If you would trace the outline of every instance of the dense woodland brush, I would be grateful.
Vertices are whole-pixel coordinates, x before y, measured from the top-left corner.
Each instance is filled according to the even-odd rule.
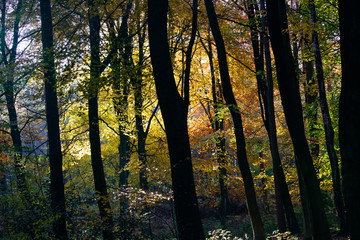
[[[360,64],[359,1],[353,0],[170,0],[130,0],[114,1],[80,0],[59,1],[49,0],[0,0],[0,239],[178,239],[185,240],[220,239],[360,239],[360,176],[360,103],[358,71]]]

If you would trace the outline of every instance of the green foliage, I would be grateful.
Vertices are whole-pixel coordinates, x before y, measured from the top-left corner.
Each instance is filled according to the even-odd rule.
[[[267,237],[267,239],[272,240],[297,240],[300,239],[296,236],[291,235],[291,232],[278,233],[280,232],[277,230],[275,231],[270,235],[272,236]]]

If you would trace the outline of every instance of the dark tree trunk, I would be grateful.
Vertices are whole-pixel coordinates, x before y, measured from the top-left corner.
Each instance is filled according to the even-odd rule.
[[[115,26],[114,22],[110,20],[110,34],[112,43],[113,51],[118,52],[119,49],[120,54],[115,54],[111,62],[111,68],[113,76],[113,88],[115,93],[114,102],[114,106],[119,123],[119,133],[120,141],[118,146],[119,156],[119,166],[120,170],[119,181],[119,186],[122,187],[128,185],[128,181],[129,171],[125,169],[130,160],[130,139],[128,129],[129,131],[128,108],[128,99],[130,88],[130,80],[132,76],[133,66],[131,61],[132,47],[131,43],[132,39],[128,34],[128,20],[133,1],[132,0],[128,2],[124,15],[122,16],[120,28],[118,34],[118,39],[115,35]]]
[[[295,159],[295,161],[297,168],[298,179],[299,185],[300,195],[300,199],[302,207],[302,213],[304,232],[304,238],[307,239],[311,239],[313,234],[312,235],[311,216],[311,210],[309,206],[308,194],[304,184],[305,184],[303,179],[300,174],[298,165],[296,161]],[[295,70],[297,79],[299,79],[300,69],[299,71],[298,57],[299,59],[298,54],[299,50],[297,41],[294,39],[292,44],[293,46],[293,54],[295,65]],[[296,155],[295,158],[296,160]]]
[[[341,56],[342,66],[342,82],[339,109],[339,131],[340,149],[342,165],[343,189],[346,212],[346,222],[351,239],[360,239],[360,201],[357,200],[360,199],[360,179],[359,175],[360,169],[360,113],[360,96],[359,92],[360,86],[360,82],[358,72],[360,68],[360,48],[359,44],[360,34],[360,16],[359,12],[360,6],[360,1],[355,0],[341,1],[339,3],[340,37]]]
[[[334,201],[337,211],[340,223],[340,234],[346,235],[347,231],[345,221],[345,214],[344,205],[341,188],[341,184],[339,168],[338,163],[338,158],[335,151],[334,144],[334,131],[332,125],[326,96],[325,83],[319,42],[317,33],[314,29],[312,32],[312,43],[315,59],[316,70],[317,76],[317,82],[319,94],[321,110],[324,124],[327,151],[331,165],[334,196]],[[315,25],[317,21],[314,1],[312,0],[309,3],[309,8],[311,23],[312,21]]]
[[[314,72],[314,62],[310,60],[305,60],[303,63],[303,67],[305,74],[305,101],[306,107],[305,114],[305,118],[307,118],[307,126],[309,133],[310,150],[311,156],[314,161],[315,170],[318,172],[320,167],[318,161],[320,150],[317,125],[318,119],[318,112],[317,93]]]
[[[14,88],[15,70],[16,64],[17,50],[19,38],[19,25],[21,17],[22,5],[22,0],[19,0],[16,6],[15,13],[15,20],[13,30],[13,40],[12,47],[9,54],[7,54],[6,39],[6,0],[2,0],[1,19],[1,45],[2,61],[7,69],[3,74],[4,76],[3,86],[5,94],[6,103],[9,117],[10,129],[10,133],[13,145],[14,151],[15,173],[18,187],[25,201],[30,201],[30,197],[28,192],[27,187],[23,166],[21,161],[23,156],[21,135],[19,127],[18,122],[17,112],[15,104],[15,92]]]
[[[311,60],[305,60],[303,63],[303,67],[305,74],[305,102],[306,104],[305,117],[308,120],[307,125],[309,133],[310,150],[312,157],[315,162],[314,165],[317,172],[319,167],[318,165],[318,160],[320,148],[319,145],[317,124],[318,120],[318,113],[317,92],[315,79],[314,72],[314,62]]]
[[[286,230],[285,214],[284,207],[283,198],[281,190],[281,186],[279,180],[279,166],[281,169],[281,163],[275,161],[278,159],[280,160],[280,156],[273,156],[275,154],[280,154],[274,151],[275,146],[271,144],[274,144],[275,142],[270,138],[274,136],[270,134],[270,118],[269,114],[275,114],[269,111],[269,99],[268,94],[269,92],[268,87],[265,81],[264,63],[263,56],[260,52],[260,44],[258,30],[257,20],[255,16],[255,11],[253,3],[249,3],[247,7],[247,12],[251,33],[251,39],[253,50],[257,84],[259,101],[262,114],[262,118],[269,137],[270,143],[270,147],[272,155],[273,162],[274,181],[275,187],[275,197],[277,220],[279,232],[285,232]],[[272,126],[272,128],[276,127],[275,124],[275,116],[272,116],[274,121]],[[271,75],[271,65],[269,70]],[[276,149],[277,147],[277,142],[275,138],[276,143]],[[262,36],[263,39],[266,36]],[[273,100],[270,101],[273,103]],[[271,80],[272,82],[272,75]],[[275,136],[276,138],[276,131]]]
[[[142,116],[143,108],[143,101],[142,88],[143,84],[142,75],[143,75],[142,71],[144,59],[144,51],[145,31],[142,35],[140,31],[139,36],[139,61],[137,67],[136,79],[134,84],[135,112],[135,121],[137,131],[138,151],[139,162],[140,166],[139,175],[140,188],[147,190],[148,188],[148,183],[146,171],[147,165],[146,150],[145,145],[146,147],[146,138],[147,136],[144,130],[143,121],[143,114]],[[138,24],[138,28],[140,28],[140,24]]]
[[[48,133],[49,149],[50,171],[50,178],[51,182],[50,184],[51,204],[55,220],[53,225],[55,238],[64,240],[68,239],[66,228],[66,216],[65,199],[62,166],[62,157],[60,137],[59,119],[57,99],[57,91],[56,93],[57,86],[56,73],[54,63],[53,38],[51,7],[50,0],[40,0],[41,20],[42,41],[43,51],[44,74],[45,90],[46,110],[46,114]]]
[[[265,239],[265,234],[257,202],[253,179],[252,176],[247,158],[245,138],[244,136],[241,115],[240,111],[233,93],[228,69],[225,46],[217,20],[213,2],[210,0],[205,0],[205,4],[210,25],[216,45],[217,49],[221,80],[224,98],[229,109],[233,120],[236,141],[238,162],[241,173],[243,178],[248,208],[253,230],[254,239]]]
[[[298,164],[295,159],[297,170],[298,178],[300,195],[300,199],[302,207],[303,216],[303,225],[304,231],[303,236],[305,240],[311,240],[312,238],[313,233],[311,216],[311,212],[309,200],[309,197],[307,189],[306,190],[304,179],[299,170]]]
[[[106,182],[103,165],[101,154],[101,147],[99,127],[98,106],[98,94],[101,71],[100,51],[99,47],[100,43],[100,18],[98,14],[98,7],[93,0],[88,0],[89,10],[90,40],[91,57],[90,70],[90,79],[88,93],[88,106],[89,128],[89,132],[91,152],[91,157],[95,188],[100,215],[102,223],[104,240],[108,240],[113,239],[113,220],[111,211],[110,200],[107,191]]]
[[[227,184],[227,172],[226,167],[228,163],[225,156],[226,152],[225,147],[226,141],[225,137],[222,132],[224,129],[224,116],[220,113],[223,105],[223,96],[221,87],[219,81],[216,80],[215,75],[211,42],[209,35],[208,41],[209,49],[207,53],[209,58],[211,75],[212,87],[213,102],[214,108],[214,122],[213,126],[216,128],[214,130],[216,135],[215,137],[217,157],[217,161],[219,165],[219,174],[220,196],[220,219],[222,227],[226,229],[226,218],[227,212],[229,208],[229,202]]]
[[[230,202],[229,203],[227,184],[227,173],[226,166],[228,165],[228,161],[226,159],[226,140],[223,132],[224,128],[224,117],[222,113],[221,115],[221,110],[224,105],[223,100],[223,96],[221,87],[220,80],[216,80],[213,60],[212,45],[211,40],[210,33],[209,31],[208,40],[208,50],[203,40],[201,42],[208,56],[210,68],[212,89],[212,95],[214,114],[213,118],[208,110],[206,110],[212,128],[214,132],[216,158],[219,165],[219,175],[220,197],[220,212],[219,210],[220,221],[223,229],[227,229],[226,222],[226,215],[228,214]],[[203,106],[204,110],[207,107]]]
[[[156,90],[165,126],[170,158],[172,181],[172,186],[174,194],[174,200],[177,226],[180,240],[200,240],[205,238],[200,217],[196,195],[194,182],[189,139],[187,125],[188,99],[182,99],[177,89],[174,77],[167,38],[167,20],[168,0],[148,0],[148,15],[149,37],[151,59],[152,63],[155,80]]]
[[[284,0],[267,0],[267,4],[270,34],[272,47],[274,53],[279,87],[286,120],[292,140],[299,169],[300,174],[304,179],[304,183],[309,195],[309,202],[312,215],[313,239],[330,239],[330,234],[325,213],[319,184],[313,164],[312,159],[305,134],[298,80],[296,76],[295,64],[291,52],[290,41],[288,32],[285,2]]]
[[[293,233],[299,233],[300,229],[297,221],[286,181],[285,175],[282,167],[281,160],[278,147],[276,126],[275,117],[273,89],[273,84],[272,69],[271,58],[268,34],[266,30],[268,24],[266,15],[264,14],[266,10],[264,0],[260,0],[260,9],[264,15],[261,20],[263,34],[264,34],[262,39],[264,46],[264,51],[266,68],[267,88],[267,97],[268,107],[265,106],[266,112],[268,112],[268,132],[270,143],[270,149],[273,161],[273,167],[275,187],[276,201],[277,209],[277,213],[278,219],[282,218],[283,210],[281,206],[283,204],[285,209],[286,217],[289,229]]]
[[[135,117],[135,122],[137,133],[138,150],[137,148],[140,169],[139,170],[139,184],[141,189],[148,190],[149,187],[147,175],[147,165],[146,146],[146,142],[147,134],[144,129],[143,120],[143,96],[142,92],[143,86],[143,79],[144,55],[144,46],[146,34],[146,27],[141,32],[141,8],[139,0],[135,1],[136,23],[137,28],[139,32],[138,35],[138,48],[139,54],[138,58],[138,63],[136,67],[136,74],[135,79],[133,82],[134,93],[134,97]],[[150,124],[150,120],[148,123],[148,129]]]

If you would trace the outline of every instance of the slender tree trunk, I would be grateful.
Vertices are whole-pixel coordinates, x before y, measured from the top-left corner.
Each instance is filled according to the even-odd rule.
[[[5,194],[8,190],[7,184],[6,181],[6,176],[5,167],[3,163],[1,161],[0,164],[0,193],[1,195]]]
[[[101,154],[101,147],[99,126],[98,107],[98,91],[101,72],[100,49],[99,47],[100,43],[100,18],[98,14],[98,7],[93,0],[88,0],[89,10],[90,38],[91,59],[90,68],[90,80],[88,92],[88,102],[89,132],[91,152],[91,157],[97,201],[103,228],[103,236],[104,240],[108,240],[113,239],[113,220],[111,211],[110,200],[107,191],[106,182],[103,165]]]
[[[265,234],[257,202],[253,179],[252,176],[247,158],[245,138],[244,136],[241,115],[240,111],[233,93],[228,69],[225,46],[217,20],[213,2],[210,0],[205,0],[205,4],[210,25],[216,45],[217,49],[220,72],[223,93],[226,104],[230,111],[233,121],[236,141],[238,162],[241,173],[243,178],[249,213],[253,230],[254,239],[265,239]]]
[[[325,83],[321,56],[319,43],[317,31],[313,30],[312,33],[312,43],[315,59],[317,82],[319,94],[321,110],[324,124],[326,143],[327,150],[331,166],[332,173],[332,177],[334,196],[334,201],[337,211],[340,223],[340,234],[347,234],[347,231],[345,221],[345,214],[344,205],[341,188],[340,171],[339,173],[338,159],[335,151],[334,144],[334,131],[332,125],[326,96]],[[311,22],[315,24],[317,23],[314,1],[310,0],[309,3],[309,9]]]
[[[228,163],[226,159],[226,148],[225,150],[226,141],[225,137],[222,131],[224,130],[224,118],[222,113],[221,115],[221,109],[224,105],[223,100],[223,96],[220,81],[216,80],[213,60],[212,45],[211,41],[210,32],[209,33],[208,38],[208,42],[209,50],[203,41],[201,42],[208,56],[210,68],[212,89],[212,93],[214,113],[214,119],[209,113],[208,115],[210,123],[215,135],[215,144],[216,158],[219,165],[219,175],[220,197],[220,212],[219,210],[220,221],[223,229],[226,229],[226,216],[228,212],[230,203],[228,198],[227,179],[227,172],[226,167]]]
[[[2,0],[1,19],[1,45],[2,61],[7,69],[3,74],[5,78],[3,82],[3,86],[5,94],[6,104],[8,112],[10,125],[10,133],[13,145],[14,151],[14,161],[15,173],[18,187],[25,201],[30,201],[30,197],[28,191],[22,163],[23,152],[22,151],[22,144],[21,135],[19,127],[18,122],[17,112],[15,104],[14,83],[17,52],[18,43],[19,39],[19,26],[21,17],[22,5],[22,0],[18,0],[15,10],[15,18],[13,30],[13,41],[11,49],[9,54],[7,54],[6,33],[6,0]]]
[[[305,239],[311,239],[313,234],[312,232],[311,215],[311,210],[309,207],[309,203],[308,196],[309,196],[305,187],[304,179],[303,178],[300,174],[298,165],[295,159],[296,167],[297,165],[297,170],[299,185],[300,195],[300,199],[302,207],[303,218],[304,236]],[[298,50],[298,44],[296,40],[293,40],[293,54],[295,65],[295,70],[297,79],[299,79],[300,69],[299,71],[298,57],[299,48]],[[296,160],[296,155],[295,158]]]
[[[133,0],[129,0],[126,7],[124,15],[122,16],[120,28],[118,34],[118,39],[115,35],[115,25],[113,21],[109,21],[111,27],[110,32],[112,45],[116,53],[119,49],[120,54],[115,54],[111,62],[111,68],[113,76],[113,88],[115,93],[114,102],[114,106],[119,123],[119,131],[120,141],[118,146],[119,156],[119,166],[120,170],[119,181],[119,186],[122,187],[128,185],[128,181],[129,171],[125,169],[130,160],[130,139],[128,131],[129,130],[128,109],[128,98],[130,90],[130,80],[134,74],[132,74],[133,66],[131,61],[132,47],[131,43],[132,39],[128,34],[128,21],[131,9],[133,4]]]
[[[257,20],[255,17],[255,13],[253,3],[249,3],[247,7],[247,12],[251,33],[251,39],[253,50],[257,84],[259,101],[261,109],[263,122],[268,133],[269,137],[270,143],[270,149],[274,149],[274,146],[271,146],[275,142],[271,141],[270,129],[269,114],[275,114],[269,112],[268,93],[267,85],[265,81],[265,77],[263,56],[260,53],[260,46],[257,22]],[[286,230],[285,214],[284,207],[283,198],[281,190],[281,186],[279,180],[279,163],[274,162],[276,157],[272,156],[273,160],[274,183],[275,185],[275,198],[278,228],[280,232],[285,232]],[[274,151],[272,154],[276,154]]]
[[[174,194],[174,200],[177,226],[180,240],[198,240],[205,239],[204,235],[196,196],[191,157],[190,145],[187,126],[187,118],[189,99],[185,99],[181,98],[176,86],[174,78],[167,37],[167,20],[168,0],[148,0],[148,19],[150,51],[155,80],[156,90],[165,126],[170,158],[172,181],[172,186]],[[184,94],[188,97],[188,92]]]
[[[136,80],[134,85],[135,111],[135,121],[137,131],[138,149],[138,154],[140,166],[139,176],[140,184],[140,188],[147,190],[148,188],[148,184],[146,171],[147,165],[146,150],[145,146],[146,142],[146,134],[144,130],[143,121],[143,114],[142,116],[143,108],[143,102],[142,87],[143,83],[142,76],[142,71],[144,59],[144,47],[145,33],[143,34],[139,33],[139,62],[137,66]],[[140,27],[140,25],[137,26]]]
[[[136,0],[135,3],[136,21],[136,25],[139,32],[138,35],[138,46],[139,56],[138,63],[136,67],[136,72],[135,81],[133,81],[134,95],[135,101],[134,105],[135,109],[135,120],[137,135],[138,149],[137,149],[140,167],[139,172],[139,184],[141,189],[148,190],[147,167],[146,144],[146,139],[147,135],[144,129],[143,120],[143,96],[142,92],[143,86],[143,78],[144,56],[144,47],[146,32],[146,28],[141,32],[141,12],[140,1]]]
[[[360,201],[356,200],[360,198],[360,180],[359,176],[360,168],[360,112],[360,93],[359,95],[360,83],[358,69],[360,69],[360,48],[359,44],[360,34],[360,15],[358,11],[360,8],[360,1],[352,0],[345,1],[341,0],[339,4],[340,36],[340,41],[342,68],[342,82],[339,109],[339,133],[340,149],[342,165],[342,172],[344,199],[346,211],[346,222],[351,239],[360,239]]]
[[[224,129],[224,122],[223,116],[220,112],[223,104],[223,96],[220,84],[215,78],[215,72],[213,62],[212,48],[209,35],[209,50],[208,52],[211,72],[212,80],[212,91],[214,106],[214,111],[215,115],[214,120],[214,124],[216,137],[215,137],[217,157],[217,161],[219,165],[219,174],[220,196],[220,219],[222,227],[226,229],[226,218],[227,212],[229,208],[229,202],[227,184],[227,172],[226,167],[228,163],[226,159],[226,152],[225,147],[226,141],[225,137],[222,132]]]
[[[312,159],[305,134],[298,80],[296,76],[296,72],[293,58],[291,52],[290,41],[288,32],[285,2],[284,0],[266,0],[267,4],[270,34],[272,47],[274,53],[279,87],[286,120],[292,140],[299,169],[300,175],[303,176],[306,189],[308,190],[310,207],[312,213],[313,239],[330,239],[330,234],[325,213],[319,184],[313,164]]]
[[[261,19],[262,25],[263,37],[264,51],[266,67],[267,88],[267,92],[268,106],[266,111],[268,112],[268,132],[270,143],[270,149],[273,161],[273,167],[276,197],[277,210],[277,214],[278,218],[282,218],[282,209],[281,205],[283,204],[285,209],[286,217],[289,229],[293,233],[299,233],[300,229],[297,221],[286,181],[285,175],[282,167],[281,160],[278,147],[276,126],[275,117],[273,85],[272,69],[270,49],[269,42],[269,38],[266,30],[268,24],[266,15],[264,14]],[[265,6],[264,0],[260,0],[260,8],[263,13],[266,11]]]
[[[56,93],[57,85],[56,74],[54,62],[53,37],[51,6],[50,0],[40,0],[41,20],[43,55],[45,89],[46,107],[46,115],[48,130],[49,151],[50,169],[50,177],[51,183],[50,182],[51,205],[55,219],[53,226],[55,238],[64,240],[68,239],[66,227],[66,216],[65,199],[62,166],[62,155],[60,137],[59,119],[57,99],[57,91]]]
[[[317,126],[318,118],[318,111],[317,94],[315,78],[314,73],[314,62],[311,60],[305,60],[303,63],[303,67],[305,74],[305,98],[306,108],[305,117],[308,121],[307,125],[309,133],[310,151],[315,163],[314,163],[316,171],[320,170],[319,169],[318,159],[320,151],[318,136],[318,130]]]

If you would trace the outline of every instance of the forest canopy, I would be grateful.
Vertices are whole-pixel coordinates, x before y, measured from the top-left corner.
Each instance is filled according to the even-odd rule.
[[[222,239],[360,239],[360,102],[358,70],[360,66],[360,16],[357,12],[360,2],[355,0],[141,0],[100,1],[96,0],[1,0],[0,25],[0,239],[179,239],[183,240]]]

